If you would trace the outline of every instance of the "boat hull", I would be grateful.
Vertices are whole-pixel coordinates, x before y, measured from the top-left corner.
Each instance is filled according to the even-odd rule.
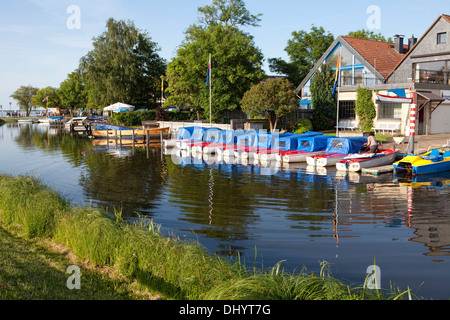
[[[323,167],[334,166],[340,161],[346,157],[348,155],[344,154],[322,154],[324,155],[315,156],[311,156],[307,157],[307,164],[311,166]]]
[[[285,154],[283,157],[283,162],[286,163],[305,162],[306,162],[307,157],[310,157],[324,154],[326,152],[324,151],[319,151],[315,152],[305,152],[299,153]]]
[[[382,155],[376,154],[373,156],[365,158],[358,158],[358,157],[351,159],[347,159],[345,158],[336,164],[336,169],[339,171],[343,171],[358,172],[364,168],[370,168],[388,165],[393,164],[398,154],[399,150],[396,150]]]

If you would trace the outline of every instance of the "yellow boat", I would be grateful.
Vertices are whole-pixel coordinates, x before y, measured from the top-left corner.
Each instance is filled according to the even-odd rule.
[[[425,153],[418,155],[407,155],[399,161],[393,164],[394,173],[405,172],[411,173],[413,175],[429,174],[434,173],[442,172],[450,170],[450,147],[445,146],[439,149],[433,149]]]

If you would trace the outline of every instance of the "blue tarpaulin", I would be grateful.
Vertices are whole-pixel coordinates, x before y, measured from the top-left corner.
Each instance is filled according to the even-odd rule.
[[[206,128],[204,131],[203,137],[203,141],[206,142],[218,143],[222,143],[222,138],[223,130],[222,130],[218,128]]]
[[[297,146],[298,138],[302,136],[301,135],[295,134],[291,134],[289,135],[281,135],[277,138],[279,139],[274,139],[273,144],[273,148],[275,149],[286,150],[297,150]]]
[[[179,128],[178,131],[177,135],[177,139],[185,139],[193,141],[202,141],[205,128],[198,126],[193,126],[191,127],[187,127]]]
[[[339,138],[336,137],[328,139],[326,153],[337,153],[344,154],[359,153],[362,147],[367,141],[367,137],[341,137]]]
[[[304,136],[297,139],[297,150],[311,152],[321,151],[325,151],[327,147],[328,140],[330,139],[330,136],[321,135],[318,135],[314,136]]]
[[[243,133],[244,134],[239,134],[237,137],[236,145],[243,146],[254,146],[254,148],[257,144],[258,134],[257,130],[248,130]]]

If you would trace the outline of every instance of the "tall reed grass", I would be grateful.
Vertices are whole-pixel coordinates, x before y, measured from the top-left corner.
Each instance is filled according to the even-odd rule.
[[[40,182],[38,178],[27,176],[0,176],[0,223],[20,229],[23,235],[28,238],[47,238],[59,244],[63,244],[74,252],[78,258],[95,265],[113,267],[124,277],[137,283],[140,289],[158,293],[167,299],[189,299],[256,300],[331,299],[335,300],[350,299],[390,299],[402,297],[392,291],[386,296],[370,292],[363,288],[351,287],[330,276],[324,272],[318,275],[308,274],[305,269],[298,273],[288,273],[281,269],[280,264],[267,271],[253,269],[249,271],[240,261],[234,262],[209,254],[197,242],[187,243],[176,238],[163,235],[157,225],[142,219],[132,224],[123,222],[119,210],[111,214],[96,208],[71,206],[69,202]]]

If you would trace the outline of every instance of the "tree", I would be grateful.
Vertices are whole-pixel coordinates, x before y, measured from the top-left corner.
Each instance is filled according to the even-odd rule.
[[[253,117],[263,117],[269,120],[271,132],[276,129],[278,120],[282,117],[290,114],[294,112],[298,109],[298,101],[294,87],[288,80],[280,78],[276,78],[265,81],[263,81],[256,85],[254,85],[245,93],[241,103],[242,110]]]
[[[362,29],[353,32],[349,32],[348,37],[371,40],[386,42],[393,42],[391,38],[386,39],[381,33],[375,34],[374,31],[364,30],[366,29]]]
[[[253,15],[246,9],[244,1],[240,0],[213,0],[213,3],[210,7],[209,5],[199,8],[198,10],[202,15],[199,20],[202,24],[211,26],[220,24],[227,27],[248,26],[258,27],[261,20],[260,18],[262,14]]]
[[[371,90],[364,88],[358,88],[357,93],[357,98],[355,108],[355,112],[359,119],[359,128],[363,131],[372,131],[373,125],[373,120],[376,116],[376,108],[372,98],[373,95]]]
[[[317,111],[321,113],[326,117],[330,119],[336,119],[337,105],[335,98],[332,95],[332,90],[334,85],[336,72],[332,70],[328,64],[324,64],[318,69],[313,77],[311,85],[311,100],[312,108]]]
[[[24,110],[25,110],[27,116],[29,116],[32,109],[34,107],[32,103],[32,97],[36,94],[39,89],[30,85],[28,86],[22,86],[15,91],[10,97],[17,101],[18,105]]]
[[[88,105],[104,107],[112,103],[121,102],[141,107],[155,107],[161,91],[160,78],[165,72],[166,65],[164,60],[157,54],[159,50],[156,43],[151,40],[147,33],[137,29],[132,21],[116,21],[111,17],[106,24],[107,31],[94,39],[93,45],[94,49],[80,60],[80,70],[88,91]]]
[[[269,67],[272,72],[286,75],[290,82],[297,87],[304,78],[323,54],[334,41],[334,37],[331,33],[327,32],[321,27],[316,27],[313,25],[309,33],[305,31],[295,31],[292,33],[292,37],[288,42],[287,46],[284,50],[288,54],[289,62],[287,62],[280,58],[273,58],[269,59]]]
[[[67,79],[60,84],[59,93],[61,101],[61,105],[71,110],[83,108],[86,106],[88,99],[87,92],[84,84],[82,80],[80,72],[76,71],[69,74]]]
[[[32,98],[31,101],[34,106],[45,108],[48,106],[49,108],[53,108],[60,107],[61,105],[61,100],[59,96],[59,91],[57,88],[51,87],[50,86],[45,88],[38,90]]]
[[[254,25],[258,21],[257,17],[249,14],[240,0],[214,0],[213,5],[199,8],[199,12],[203,14],[203,18],[200,18],[201,25],[192,25],[187,30],[185,39],[178,49],[176,57],[168,65],[167,72],[168,90],[167,88],[168,97],[165,103],[165,107],[171,106],[188,107],[196,109],[198,113],[203,109],[203,116],[209,120],[209,110],[210,96],[209,89],[206,84],[209,55],[212,54],[212,118],[214,122],[220,119],[225,110],[233,110],[239,107],[243,95],[251,86],[262,80],[265,75],[262,69],[263,54],[254,44],[253,37],[238,28],[243,25]]]

